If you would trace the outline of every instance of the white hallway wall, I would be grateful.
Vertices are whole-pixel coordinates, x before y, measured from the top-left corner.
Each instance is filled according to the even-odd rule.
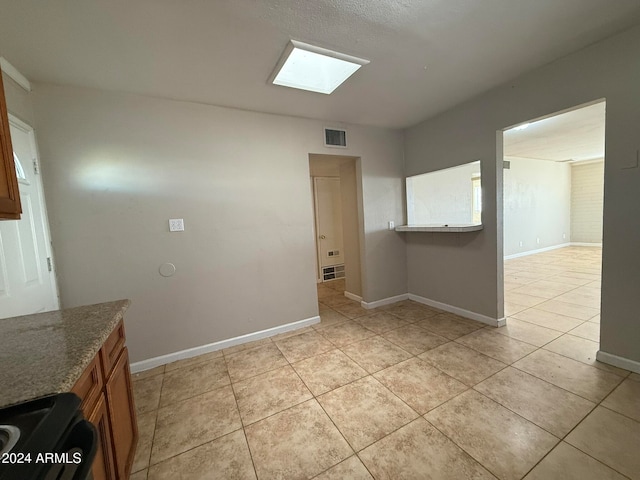
[[[407,176],[465,163],[474,159],[482,159],[484,231],[474,233],[430,235],[407,234],[408,283],[411,293],[496,318],[503,317],[502,148],[501,131],[510,126],[604,98],[607,102],[604,200],[601,352],[640,363],[640,316],[640,299],[637,294],[640,268],[640,257],[637,253],[640,237],[640,170],[637,164],[639,144],[637,128],[640,123],[640,61],[640,25],[533,71],[406,131],[405,136],[405,163]]]
[[[336,153],[322,145],[323,122],[94,90],[36,83],[33,94],[37,132],[42,156],[42,167],[63,305],[69,307],[127,297],[133,301],[126,322],[133,362],[317,316],[312,219],[308,153]],[[389,220],[401,221],[403,214],[403,186],[402,137],[401,132],[348,125],[350,146],[339,153],[361,157],[364,211],[363,296],[368,302],[407,292],[405,248],[401,237],[385,228]],[[167,219],[184,217],[186,232],[168,233]],[[175,263],[178,272],[171,278],[160,277],[158,267],[165,262]]]
[[[568,164],[541,160],[505,157],[510,163],[510,169],[504,169],[504,197],[503,201],[504,215],[504,255],[508,256],[558,245],[569,243],[571,224],[571,168]]]
[[[578,164],[573,164],[571,169],[571,242],[602,244],[604,185],[604,161],[599,161],[594,163]]]

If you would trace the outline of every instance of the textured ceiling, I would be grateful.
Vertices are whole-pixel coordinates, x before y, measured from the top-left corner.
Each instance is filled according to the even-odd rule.
[[[518,75],[634,25],[640,22],[640,1],[636,0],[296,0],[91,0],[0,0],[0,53],[31,80],[135,93],[267,112],[397,128],[409,126]],[[266,82],[289,39],[295,39],[364,58],[372,61],[329,96],[270,85]]]
[[[511,129],[504,133],[504,156],[509,157],[515,157],[555,161],[580,161],[604,158],[605,148],[605,102],[589,106],[533,122],[524,130]]]

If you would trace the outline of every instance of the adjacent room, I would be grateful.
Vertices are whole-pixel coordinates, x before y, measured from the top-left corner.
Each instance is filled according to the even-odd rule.
[[[605,136],[605,102],[599,102],[517,126],[504,132],[504,190],[505,314],[510,317],[510,326],[537,331],[535,325],[546,327],[567,334],[551,342],[552,347],[568,342],[582,342],[594,349],[599,340],[600,307]]]
[[[13,461],[0,463],[0,480],[57,478],[125,480],[200,479],[639,479],[640,409],[640,255],[640,146],[637,129],[640,124],[640,5],[637,0],[495,1],[293,1],[173,2],[169,0],[54,2],[0,0],[0,333],[0,453]],[[48,453],[67,462],[16,462]]]

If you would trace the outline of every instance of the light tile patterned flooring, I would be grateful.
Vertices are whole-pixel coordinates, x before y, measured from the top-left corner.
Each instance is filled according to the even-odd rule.
[[[318,286],[322,323],[302,330],[186,360],[135,375],[134,386],[139,417],[140,441],[131,479],[421,479],[607,479],[640,478],[640,376],[595,361],[599,334],[600,249],[571,247],[505,262],[505,283],[508,326],[497,329],[408,301],[368,312],[342,295],[342,281]]]

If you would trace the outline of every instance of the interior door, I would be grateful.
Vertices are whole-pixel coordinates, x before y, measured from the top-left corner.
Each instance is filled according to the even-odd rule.
[[[30,126],[10,115],[9,121],[23,212],[21,219],[0,221],[0,318],[22,315],[58,309],[59,305],[56,282],[51,257],[50,238],[41,180],[38,170],[38,159],[34,133]]]
[[[342,220],[340,182],[339,177],[314,177],[315,204],[316,210],[316,230],[318,250],[318,260],[321,268],[328,266],[339,265],[344,264]]]

